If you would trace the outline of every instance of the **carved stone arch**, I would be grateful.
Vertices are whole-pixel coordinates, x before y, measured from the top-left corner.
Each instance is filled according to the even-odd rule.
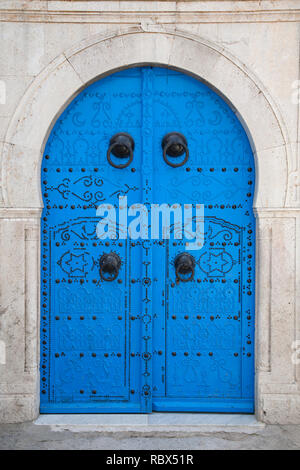
[[[295,368],[290,359],[295,323],[295,293],[292,286],[296,285],[294,261],[295,247],[295,220],[288,208],[298,203],[288,199],[288,162],[291,162],[288,133],[279,111],[259,80],[241,63],[222,48],[203,39],[177,30],[146,31],[136,27],[122,32],[114,32],[109,36],[95,35],[60,55],[37,76],[25,93],[11,120],[2,148],[3,218],[7,219],[2,230],[3,247],[2,262],[6,276],[12,276],[16,283],[2,289],[2,301],[15,320],[11,337],[17,338],[17,346],[13,345],[13,356],[24,359],[24,373],[32,382],[32,386],[23,398],[23,386],[7,398],[1,398],[7,410],[6,414],[16,420],[32,420],[38,413],[38,339],[39,241],[39,221],[42,205],[40,169],[44,147],[55,121],[72,99],[87,85],[100,78],[123,68],[150,64],[170,67],[192,75],[208,84],[228,102],[243,124],[252,145],[256,167],[256,188],[254,207],[259,216],[257,235],[257,278],[256,282],[257,342],[256,364],[257,376],[256,410],[259,418],[271,422],[298,422],[299,401],[298,385],[295,381]],[[22,384],[18,370],[11,369],[12,382]],[[15,412],[21,402],[23,410]]]
[[[243,123],[251,141],[256,163],[257,180],[254,208],[276,208],[285,206],[287,189],[287,142],[285,128],[279,113],[275,110],[261,85],[244,66],[222,49],[198,37],[177,31],[145,32],[136,28],[126,32],[113,34],[107,37],[97,35],[83,41],[57,58],[34,80],[21,101],[10,123],[3,147],[2,171],[4,207],[42,208],[42,201],[40,190],[40,166],[44,146],[53,124],[67,104],[88,84],[114,71],[140,64],[154,64],[171,67],[190,74],[207,83],[227,100]]]

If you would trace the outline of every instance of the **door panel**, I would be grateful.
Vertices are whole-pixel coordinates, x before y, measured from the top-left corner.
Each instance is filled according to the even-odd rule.
[[[151,405],[147,390],[149,377],[144,375],[145,362],[142,358],[144,330],[144,325],[141,320],[142,285],[130,283],[132,278],[142,278],[142,250],[125,240],[99,240],[95,231],[100,218],[95,215],[98,204],[108,203],[118,207],[118,196],[127,195],[129,205],[141,201],[143,197],[141,168],[142,164],[142,69],[135,69],[116,74],[91,85],[76,98],[57,121],[46,146],[42,170],[42,186],[45,205],[42,220],[42,257],[41,412],[99,412],[103,411],[120,412],[132,412],[149,411]],[[120,170],[109,165],[106,156],[110,138],[121,130],[130,133],[135,142],[134,162],[130,167]],[[99,262],[102,254],[115,252],[122,262],[118,277],[114,282],[103,281],[99,274]]]
[[[254,392],[254,313],[255,225],[252,207],[254,180],[253,156],[245,131],[227,104],[206,85],[182,73],[158,67],[137,67],[114,74],[98,81],[81,92],[58,119],[46,145],[42,169],[42,188],[45,208],[42,216],[41,325],[41,412],[122,412],[185,411],[253,412]],[[187,250],[187,238],[174,239],[178,227],[171,226],[170,239],[151,239],[151,218],[148,223],[149,239],[123,238],[124,228],[118,214],[119,196],[127,196],[127,207],[141,203],[151,212],[151,203],[161,204],[204,205],[204,246],[196,250]],[[108,163],[106,154],[112,136],[120,132],[130,133],[135,142],[133,163],[119,170]],[[188,142],[189,160],[182,166],[174,168],[163,160],[162,139],[170,132],[181,132]],[[95,212],[100,203],[115,206],[117,239],[99,239],[95,230],[101,217]],[[181,253],[191,253],[195,262],[194,277],[188,282],[178,281],[175,271],[175,258]],[[121,265],[117,278],[109,283],[100,277],[101,256],[112,252],[119,256]],[[124,163],[118,159],[112,155],[113,163]]]
[[[189,282],[176,282],[174,261],[177,255],[186,251],[187,238],[164,240],[162,245],[153,244],[154,259],[164,259],[157,270],[159,285],[154,293],[153,342],[154,351],[161,350],[161,356],[154,355],[154,391],[153,406],[155,410],[190,411],[229,411],[252,412],[253,408],[254,284],[254,240],[255,224],[252,208],[252,194],[254,169],[252,152],[244,130],[226,103],[205,85],[181,73],[160,69],[157,73],[154,103],[156,120],[153,132],[155,145],[154,178],[154,199],[156,203],[185,204],[204,204],[204,223],[205,243],[201,249],[190,251],[196,262],[194,279]],[[189,159],[185,165],[174,169],[161,159],[161,143],[164,135],[175,130],[187,138],[189,149]]]

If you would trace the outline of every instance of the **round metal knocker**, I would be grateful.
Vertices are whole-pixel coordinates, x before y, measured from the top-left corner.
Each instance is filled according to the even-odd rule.
[[[188,253],[182,253],[178,255],[177,255],[174,262],[176,275],[176,279],[179,281],[184,282],[188,282],[192,280],[193,280],[195,272],[195,260],[193,256]]]
[[[115,280],[118,276],[121,265],[121,260],[118,254],[117,254],[113,252],[109,253],[106,253],[101,256],[100,261],[100,276],[102,280],[110,282]]]
[[[185,137],[181,134],[177,132],[173,132],[165,135],[162,141],[163,155],[164,161],[170,166],[174,168],[182,166],[187,162],[189,157],[189,153],[187,141]],[[175,163],[170,161],[167,157],[167,155],[174,158],[177,158],[185,154],[184,160],[179,163]]]
[[[118,133],[113,136],[110,140],[109,147],[107,153],[107,159],[110,165],[115,168],[122,169],[128,167],[131,163],[133,161],[134,141],[130,134],[124,133]],[[124,159],[128,158],[127,163],[117,164],[112,161],[111,154],[120,159]]]

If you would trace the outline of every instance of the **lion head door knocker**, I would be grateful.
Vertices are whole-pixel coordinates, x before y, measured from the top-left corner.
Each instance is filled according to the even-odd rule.
[[[102,280],[107,281],[114,281],[118,276],[121,265],[121,259],[118,254],[117,254],[113,252],[109,252],[111,253],[106,253],[101,256],[100,261],[100,276]]]
[[[164,161],[170,166],[174,168],[182,166],[187,162],[189,157],[189,153],[187,141],[185,137],[181,134],[177,132],[173,132],[165,135],[162,141],[163,155]],[[177,163],[170,161],[167,156],[178,159],[176,158],[183,156],[185,153],[185,158],[181,162]]]
[[[107,153],[107,159],[110,165],[115,168],[122,169],[128,167],[132,163],[133,159],[133,155],[135,144],[133,139],[130,134],[126,133],[117,133],[110,139],[109,146]],[[124,163],[118,164],[112,161],[111,155],[119,159],[129,159]]]
[[[182,253],[177,255],[174,261],[175,270],[176,274],[176,279],[177,281],[186,282],[193,280],[195,272],[195,260],[193,256],[191,254],[187,253]]]

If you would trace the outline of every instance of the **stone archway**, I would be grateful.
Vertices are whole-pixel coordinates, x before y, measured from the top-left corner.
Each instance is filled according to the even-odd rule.
[[[38,374],[38,293],[39,289],[38,262],[39,245],[38,238],[40,213],[42,206],[40,186],[40,167],[44,146],[55,119],[72,99],[89,83],[114,71],[139,64],[157,64],[184,71],[206,82],[228,101],[243,123],[251,141],[256,161],[257,180],[254,207],[258,215],[258,252],[257,311],[258,315],[257,356],[257,413],[260,418],[272,421],[272,417],[265,417],[262,410],[276,406],[264,400],[264,390],[269,389],[268,395],[285,414],[285,407],[276,396],[278,388],[270,389],[263,384],[282,380],[271,367],[271,344],[275,341],[270,332],[271,313],[279,322],[280,304],[272,310],[270,297],[274,303],[272,284],[278,281],[272,274],[272,250],[269,245],[276,242],[272,220],[282,236],[288,237],[289,225],[279,225],[284,209],[287,205],[288,171],[288,143],[284,123],[261,85],[245,67],[222,49],[200,38],[176,31],[153,32],[137,28],[105,37],[95,36],[81,43],[55,59],[33,82],[21,101],[10,123],[3,146],[2,167],[4,208],[1,217],[8,220],[4,230],[4,236],[11,236],[9,248],[19,260],[24,260],[24,269],[20,268],[18,274],[20,285],[25,286],[19,299],[11,309],[19,309],[22,322],[17,333],[24,342],[25,358],[21,357],[24,363],[24,373],[30,382],[29,393],[7,396],[9,413],[16,416],[15,420],[32,419],[38,412],[37,378]],[[289,329],[288,335],[282,339],[285,343],[274,364],[282,368],[288,357],[289,351],[287,343],[293,335]],[[289,265],[285,260],[286,254],[281,252],[276,262],[284,272],[289,273]],[[295,369],[291,366],[287,373],[287,385],[291,384]],[[5,260],[9,271],[13,269],[13,261],[8,253]],[[17,402],[21,404],[21,412],[15,412]],[[21,238],[24,242],[21,248],[15,249]],[[7,303],[12,295],[7,292]],[[10,371],[12,379],[17,372]],[[287,323],[282,320],[280,329]],[[293,319],[292,313],[289,318],[292,325]]]
[[[3,187],[5,206],[12,207],[42,207],[39,185],[39,175],[42,150],[53,123],[62,110],[83,87],[104,75],[125,67],[129,67],[138,64],[158,64],[183,70],[206,82],[211,86],[229,102],[244,124],[252,142],[256,160],[258,179],[254,207],[282,207],[285,203],[287,184],[287,153],[284,126],[280,122],[280,116],[276,113],[265,95],[264,91],[244,67],[222,50],[197,37],[171,32],[158,33],[154,32],[131,31],[105,38],[97,36],[81,43],[55,59],[34,81],[23,98],[12,119],[6,135],[3,162]],[[18,167],[11,171],[15,164],[18,155]],[[272,188],[268,184],[271,177],[273,181]],[[258,126],[258,116],[263,124]]]

